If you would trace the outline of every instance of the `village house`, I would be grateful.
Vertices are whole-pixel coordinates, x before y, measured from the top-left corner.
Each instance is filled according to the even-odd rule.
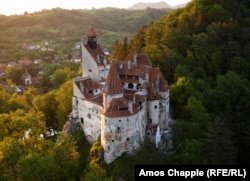
[[[25,71],[22,77],[22,78],[24,82],[24,84],[25,86],[33,84],[32,83],[32,77],[28,71],[28,70],[26,66]]]
[[[78,77],[73,80],[72,112],[70,116],[70,120],[78,124],[82,129],[89,142],[92,143],[100,138],[102,146],[104,150],[104,159],[106,163],[110,163],[124,152],[130,153],[139,148],[141,141],[142,143],[147,135],[151,140],[156,142],[157,147],[161,139],[165,139],[165,133],[168,132],[170,123],[169,108],[169,88],[168,83],[163,76],[159,68],[152,67],[151,60],[147,54],[132,53],[124,60],[117,62],[109,62],[104,52],[98,43],[96,31],[91,27],[88,33],[87,38],[81,41],[82,59],[82,76]]]

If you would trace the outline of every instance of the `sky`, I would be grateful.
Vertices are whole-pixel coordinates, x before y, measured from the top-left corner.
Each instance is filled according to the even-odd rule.
[[[86,9],[110,7],[125,8],[126,8],[130,7],[139,2],[150,3],[164,1],[162,0],[0,0],[0,14],[6,15],[10,15],[17,14],[19,15],[24,13],[25,11],[31,13],[36,11],[40,11],[44,9],[50,9],[58,7],[65,9]],[[192,0],[165,0],[165,2],[169,4],[171,6],[173,6],[185,3],[190,1]]]

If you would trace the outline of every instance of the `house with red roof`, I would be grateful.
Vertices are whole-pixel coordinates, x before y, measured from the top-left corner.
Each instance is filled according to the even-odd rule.
[[[171,118],[169,112],[169,88],[167,80],[164,77],[159,68],[152,67],[151,60],[147,54],[132,53],[128,55],[126,59],[118,62],[109,62],[105,54],[97,41],[97,34],[91,26],[86,39],[82,40],[81,44],[82,54],[82,76],[74,79],[73,83],[72,112],[70,116],[70,120],[78,124],[82,129],[89,142],[92,143],[100,137],[102,146],[104,150],[104,159],[106,163],[110,163],[124,152],[130,153],[139,148],[146,135],[154,142],[157,134],[157,144],[159,144],[161,138],[165,138],[164,134],[170,129]]]
[[[29,72],[28,71],[27,67],[26,66],[25,71],[22,77],[22,78],[24,82],[24,85],[31,85],[32,83],[32,78]]]

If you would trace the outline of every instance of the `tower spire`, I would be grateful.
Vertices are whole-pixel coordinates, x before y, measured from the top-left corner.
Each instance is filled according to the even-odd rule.
[[[87,41],[89,46],[93,49],[96,49],[97,45],[97,35],[92,25],[91,26],[89,30],[88,35],[87,34],[88,40]]]

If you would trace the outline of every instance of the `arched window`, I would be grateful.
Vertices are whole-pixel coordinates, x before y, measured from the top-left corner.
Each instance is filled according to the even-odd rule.
[[[84,124],[84,120],[85,119],[81,118],[81,124]]]
[[[128,86],[128,88],[133,89],[134,87],[133,83],[129,83]]]

